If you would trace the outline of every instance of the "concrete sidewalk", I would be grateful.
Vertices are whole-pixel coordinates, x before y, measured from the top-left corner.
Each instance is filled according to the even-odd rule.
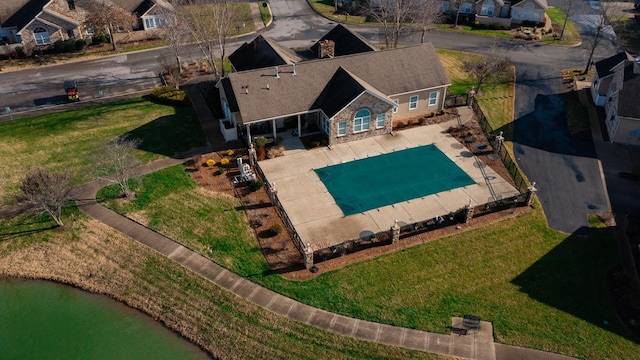
[[[497,344],[493,343],[493,332],[492,323],[482,322],[481,330],[464,335],[434,333],[382,324],[353,318],[333,313],[306,305],[251,282],[229,271],[210,260],[167,237],[110,210],[97,203],[95,196],[98,190],[109,183],[105,181],[93,181],[79,187],[74,194],[79,208],[85,214],[115,229],[178,263],[242,298],[280,315],[338,335],[421,351],[474,359],[536,359],[563,360],[572,358],[556,354],[530,349]],[[181,163],[182,159],[167,158],[137,168],[136,175],[142,175]],[[457,319],[453,318],[452,323],[455,327]]]

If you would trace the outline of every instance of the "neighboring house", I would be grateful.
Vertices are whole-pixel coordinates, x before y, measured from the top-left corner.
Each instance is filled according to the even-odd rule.
[[[40,47],[51,45],[59,40],[76,39],[82,39],[93,34],[95,29],[83,25],[87,15],[86,10],[89,3],[95,0],[19,0],[17,1],[4,1],[0,6],[0,40],[9,44],[19,44],[27,54]],[[142,23],[138,24],[132,24],[134,29],[139,28],[143,29],[160,27],[163,23],[159,18],[161,14],[159,8],[169,6],[164,0],[106,0],[137,15]]]
[[[526,21],[531,22],[545,22],[545,13],[548,7],[547,0],[523,0],[519,1],[513,1],[511,5],[511,16],[512,24],[520,24]]]
[[[473,2],[463,2],[460,6],[460,14],[475,14],[475,21],[481,24],[491,26],[497,24],[501,27],[511,27],[515,25],[519,25],[525,22],[545,22],[545,13],[548,5],[546,0],[516,0],[512,1],[506,0],[480,0]],[[451,14],[455,14],[456,10],[455,1],[442,1],[442,8],[443,12]]]
[[[605,123],[610,141],[612,143],[620,143],[628,145],[640,145],[640,104],[638,94],[640,94],[640,60],[636,60],[626,55],[620,62],[610,68],[611,74],[603,79],[608,79],[604,85],[601,78],[598,92],[602,91],[606,88],[606,94],[604,102],[605,116]],[[611,58],[620,58],[620,53]]]
[[[231,73],[219,81],[220,99],[225,117],[221,123],[227,123],[227,128],[236,128],[246,136],[249,142],[256,133],[270,137],[274,137],[289,124],[294,124],[294,132],[300,135],[316,129],[327,135],[329,145],[360,139],[371,136],[391,133],[393,123],[397,121],[436,113],[442,110],[446,91],[450,82],[432,45],[428,43],[419,45],[381,51],[368,51],[344,56],[326,57],[285,65]],[[325,40],[319,42],[319,52],[339,41]],[[223,132],[227,141],[237,138],[232,134]]]
[[[621,65],[625,60],[634,60],[627,52],[621,52],[620,53],[595,63],[596,72],[592,81],[591,92],[594,103],[598,106],[604,106],[606,98],[609,94],[611,83],[614,73],[613,69]]]
[[[172,11],[173,6],[164,0],[110,0],[115,4],[119,6],[136,16],[138,23],[132,25],[132,30],[150,30],[164,27],[168,13]]]

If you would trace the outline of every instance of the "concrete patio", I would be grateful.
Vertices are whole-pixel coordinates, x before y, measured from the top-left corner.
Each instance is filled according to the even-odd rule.
[[[384,135],[338,145],[330,149],[326,147],[305,150],[298,138],[286,135],[284,140],[285,156],[262,161],[260,165],[269,183],[274,183],[282,204],[303,242],[310,245],[313,250],[321,249],[353,239],[357,239],[362,234],[387,230],[392,226],[395,220],[409,224],[434,218],[439,215],[445,215],[464,207],[471,200],[475,206],[494,200],[491,189],[497,198],[507,198],[519,193],[509,182],[502,178],[489,167],[482,164],[484,172],[479,167],[475,157],[445,131],[450,126],[456,123],[447,122],[435,125],[417,127],[395,132],[394,136]],[[362,213],[345,216],[331,195],[316,174],[315,169],[428,144],[433,144],[474,180],[475,184],[370,210]],[[355,187],[353,191],[367,191],[365,187],[359,190]],[[397,181],[411,181],[411,179],[397,179]],[[416,166],[428,166],[428,164],[416,164]]]

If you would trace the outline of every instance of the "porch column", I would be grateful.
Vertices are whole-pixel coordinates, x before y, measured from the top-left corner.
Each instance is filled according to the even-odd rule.
[[[444,110],[445,109],[445,105],[446,95],[447,89],[445,88],[442,92],[441,106],[440,110]]]
[[[298,137],[302,136],[301,135],[301,116],[299,113],[297,116],[297,121]]]
[[[251,137],[250,128],[250,124],[247,124],[246,126],[247,142],[250,143],[251,143]]]
[[[272,125],[272,130],[273,136],[274,142],[275,140],[277,135],[277,131],[276,126],[277,126],[276,121],[276,119],[274,119],[271,121]]]

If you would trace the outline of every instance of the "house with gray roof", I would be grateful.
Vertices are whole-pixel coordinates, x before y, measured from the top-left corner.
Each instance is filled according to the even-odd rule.
[[[97,0],[18,0],[16,1],[3,1],[0,5],[0,39],[3,43],[21,45],[27,54],[36,49],[49,46],[59,40],[76,39],[82,39],[93,34],[93,29],[84,25],[90,3]],[[132,30],[162,27],[165,15],[159,10],[170,5],[163,0],[105,0],[112,5],[120,7],[137,16],[140,23],[131,24]]]
[[[640,145],[640,60],[625,58],[615,66],[611,68],[612,73],[610,77],[610,82],[604,103],[605,115],[605,123],[609,138],[611,143],[619,143],[629,145]]]
[[[595,63],[596,72],[592,81],[591,92],[594,103],[598,106],[604,106],[605,102],[610,91],[611,82],[615,73],[614,69],[626,61],[633,61],[633,57],[626,52],[621,52],[610,57],[601,60]]]
[[[242,71],[267,67],[279,66],[291,64],[302,61],[302,58],[292,50],[284,47],[275,41],[263,35],[259,35],[250,42],[245,42],[227,58],[231,64],[233,71]]]
[[[258,134],[275,138],[278,131],[293,128],[293,132],[299,136],[315,129],[327,136],[329,146],[366,137],[391,133],[394,122],[437,113],[443,109],[445,94],[450,82],[431,43],[425,43],[408,47],[343,55],[231,73],[219,81],[220,98],[225,118],[221,120],[221,129],[227,141],[236,139],[235,128],[249,141]]]
[[[492,26],[496,25],[507,28],[520,25],[526,22],[541,23],[546,21],[546,11],[548,7],[547,0],[463,0],[459,5],[461,15],[466,14],[474,14],[476,22],[483,25]],[[444,13],[454,13],[456,10],[455,2],[448,0],[444,0],[441,5]]]

